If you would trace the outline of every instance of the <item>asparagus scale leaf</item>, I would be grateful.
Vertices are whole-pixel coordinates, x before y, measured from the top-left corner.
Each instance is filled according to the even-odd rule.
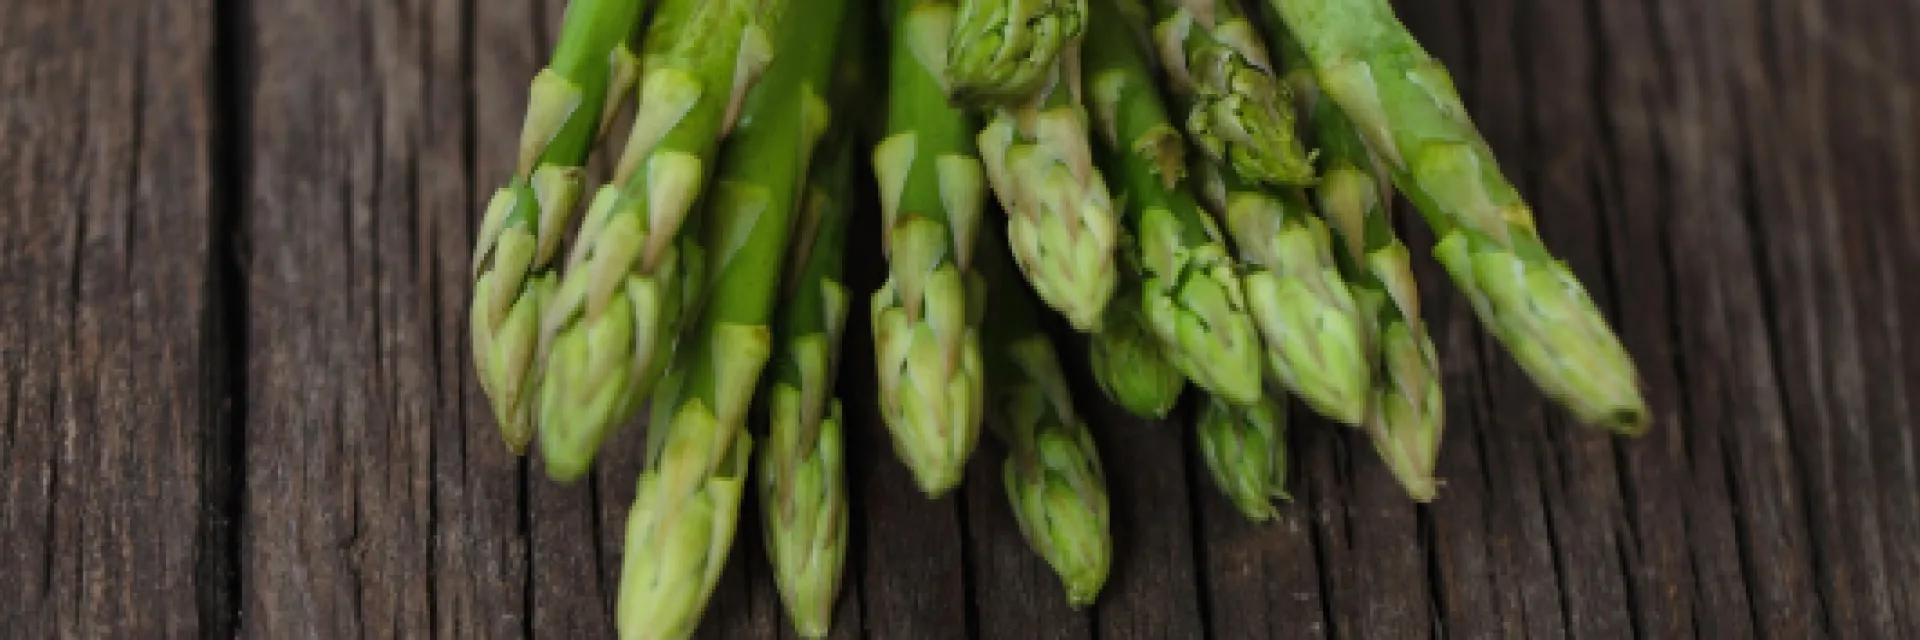
[[[1553,256],[1537,235],[1532,210],[1503,174],[1491,150],[1471,120],[1444,65],[1427,53],[1398,19],[1388,0],[1270,0],[1276,13],[1299,42],[1325,96],[1338,105],[1440,239],[1433,252],[1472,305],[1482,323],[1544,391],[1584,423],[1625,435],[1644,434],[1649,417],[1637,368],[1590,296],[1569,268]]]
[[[1039,325],[1039,305],[1022,285],[999,239],[994,237],[982,255],[982,269],[996,293],[984,327],[990,401],[990,423],[1010,452],[1003,465],[1002,481],[1021,533],[1061,579],[1070,607],[1081,608],[1093,603],[1108,578],[1113,548],[1110,531],[1110,513],[1103,469],[1091,433],[1078,416],[1052,341]]]
[[[585,187],[585,165],[593,142],[633,81],[637,61],[627,41],[636,28],[646,4],[645,0],[578,0],[569,5],[551,61],[533,79],[520,139],[515,172],[509,184],[495,193],[485,211],[473,259],[475,285],[470,328],[479,380],[492,406],[506,446],[516,455],[524,453],[533,437],[535,389],[539,386],[543,351],[539,338],[540,315],[557,285],[551,262],[571,221],[576,203]]]
[[[540,327],[550,364],[540,392],[541,445],[549,476],[569,482],[586,472],[606,435],[637,413],[667,365],[687,308],[699,295],[701,248],[682,228],[704,192],[721,138],[734,126],[740,102],[768,62],[772,49],[765,29],[784,3],[776,0],[664,0],[650,23],[639,84],[639,106],[613,182],[597,191]]]
[[[1056,63],[1080,37],[1087,21],[1085,0],[961,0],[944,53],[945,75],[950,78],[948,93],[955,102],[976,107],[1023,102],[1041,90]]]
[[[1322,153],[1322,181],[1315,191],[1321,210],[1342,238],[1338,253],[1363,308],[1371,310],[1379,356],[1367,418],[1362,425],[1379,455],[1413,499],[1424,502],[1434,499],[1438,489],[1434,475],[1444,423],[1444,401],[1440,386],[1439,360],[1420,315],[1417,286],[1412,273],[1410,254],[1393,229],[1388,214],[1388,186],[1375,169],[1373,158],[1352,126],[1331,102],[1321,101],[1311,108]]]
[[[1167,418],[1187,387],[1187,377],[1173,363],[1162,340],[1146,327],[1140,300],[1138,277],[1129,275],[1100,330],[1088,337],[1088,358],[1093,377],[1105,397],[1134,415],[1150,419]]]
[[[765,399],[767,426],[766,446],[759,449],[758,477],[765,543],[781,597],[797,632],[804,637],[822,637],[828,632],[846,551],[849,510],[845,481],[841,401],[833,394],[849,304],[848,292],[840,281],[850,208],[852,137],[844,134],[821,151],[794,231],[791,272],[799,275],[787,289]]]
[[[781,599],[796,632],[804,638],[824,637],[831,629],[834,604],[840,589],[848,543],[850,509],[846,483],[842,404],[835,391],[851,297],[842,281],[847,231],[856,205],[853,180],[861,122],[841,117],[832,124],[811,167],[790,242],[786,282],[762,398],[767,428],[757,470],[764,542]],[[845,104],[863,90],[866,68],[863,39],[843,35],[859,32],[872,14],[863,4],[848,5],[843,27],[814,36],[841,35],[831,93],[836,104]]]
[[[979,328],[985,285],[971,265],[987,186],[972,136],[977,126],[973,117],[947,101],[940,55],[953,29],[955,10],[951,0],[901,0],[892,16],[887,135],[873,150],[872,164],[881,193],[884,249],[890,276],[872,298],[871,316],[882,416],[897,454],[910,469],[921,492],[938,497],[958,485],[979,438],[983,400]]]
[[[1151,0],[1160,19],[1153,31],[1170,86],[1188,101],[1187,131],[1210,161],[1222,164],[1248,182],[1268,186],[1302,186],[1314,182],[1312,158],[1297,134],[1291,90],[1278,79],[1258,32],[1238,4],[1239,0]]]
[[[1278,399],[1266,396],[1253,405],[1238,405],[1210,395],[1196,420],[1196,434],[1202,459],[1217,488],[1250,521],[1259,522],[1271,520],[1279,516],[1272,500],[1290,498],[1286,489],[1287,459],[1285,436],[1287,415],[1284,404]]]
[[[1103,133],[1102,160],[1123,179],[1127,216],[1137,262],[1142,272],[1140,303],[1147,328],[1165,345],[1172,362],[1200,388],[1238,404],[1253,404],[1262,394],[1262,343],[1249,312],[1239,273],[1214,220],[1202,210],[1190,189],[1182,140],[1167,118],[1146,57],[1131,38],[1110,0],[1095,0],[1095,18],[1085,45],[1096,129]]]
[[[629,517],[618,602],[620,635],[632,638],[684,638],[694,631],[732,547],[754,443],[744,426],[761,373],[772,355],[772,324],[790,237],[813,151],[830,122],[825,92],[833,67],[834,39],[813,37],[840,24],[845,0],[821,0],[809,3],[807,9],[783,15],[777,3],[735,7],[747,28],[772,28],[778,35],[766,76],[752,86],[741,103],[738,129],[723,148],[700,234],[709,260],[703,272],[713,274],[702,305],[673,355],[675,363],[653,393],[647,459]]]
[[[1050,70],[1049,79],[1033,100],[1021,105],[1000,108],[977,137],[991,188],[1008,216],[1008,240],[1017,266],[1041,299],[1081,333],[1096,332],[1118,281],[1114,262],[1120,227],[1106,179],[1093,160],[1087,115],[1081,101],[1079,44],[1077,40]]]

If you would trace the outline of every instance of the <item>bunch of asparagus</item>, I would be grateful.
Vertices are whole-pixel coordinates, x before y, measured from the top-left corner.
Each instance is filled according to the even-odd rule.
[[[884,282],[867,294],[880,415],[894,452],[929,499],[954,490],[987,431],[1000,446],[1008,507],[1031,546],[1057,572],[1074,607],[1094,602],[1112,563],[1104,469],[1046,322],[1053,315],[1084,343],[1085,367],[1107,400],[1145,418],[1169,418],[1190,384],[1198,391],[1195,444],[1219,490],[1251,520],[1273,519],[1286,492],[1288,401],[1365,433],[1413,500],[1433,500],[1443,414],[1438,358],[1421,317],[1409,253],[1390,216],[1397,191],[1440,238],[1432,252],[1488,330],[1543,390],[1581,422],[1630,436],[1645,432],[1648,414],[1632,362],[1574,275],[1539,240],[1530,211],[1475,128],[1444,70],[1382,0],[954,0],[657,0],[572,0],[549,64],[532,79],[515,172],[488,204],[475,250],[471,330],[478,376],[511,453],[537,452],[549,477],[569,483],[586,473],[605,440],[646,414],[647,456],[628,521],[617,613],[622,638],[685,638],[697,627],[733,542],[748,484],[757,489],[762,537],[791,623],[803,637],[827,634],[849,543],[842,403],[835,389],[851,300],[842,272],[847,251],[878,250],[888,266]],[[611,176],[589,191],[586,165],[633,97],[638,100]],[[848,229],[877,223],[880,247],[848,247]]]

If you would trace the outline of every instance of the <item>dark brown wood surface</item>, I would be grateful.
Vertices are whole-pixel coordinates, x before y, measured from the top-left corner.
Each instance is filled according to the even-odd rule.
[[[1452,70],[1478,123],[1537,212],[1544,237],[1591,286],[1646,375],[1657,426],[1631,442],[1578,428],[1543,398],[1477,324],[1435,264],[1420,261],[1424,301],[1445,366],[1448,417],[1438,502],[1409,504],[1363,438],[1297,411],[1291,431],[1292,498],[1278,523],[1248,525],[1210,487],[1181,421],[1141,422],[1102,402],[1082,371],[1075,381],[1113,479],[1115,566],[1099,605],[1071,611],[1046,565],[1023,545],[998,485],[998,446],[984,445],[964,489],[936,502],[918,496],[878,428],[864,314],[856,314],[846,357],[855,528],[834,638],[1920,638],[1920,453],[1913,402],[1920,389],[1919,292],[1920,78],[1920,4],[1805,0],[1404,0],[1403,19]],[[15,0],[0,7],[0,604],[0,636],[28,638],[609,637],[624,518],[640,456],[639,427],[615,439],[590,477],[566,487],[504,451],[473,377],[466,326],[469,256],[480,205],[508,171],[528,79],[545,58],[565,0]],[[750,516],[701,632],[711,638],[790,638]],[[875,287],[876,255],[854,254],[856,290]],[[1408,219],[1410,244],[1428,246],[1432,236]],[[853,246],[875,245],[870,219]]]

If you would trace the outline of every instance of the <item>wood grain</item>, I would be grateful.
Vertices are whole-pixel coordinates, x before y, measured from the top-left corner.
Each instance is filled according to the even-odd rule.
[[[12,2],[0,24],[0,204],[0,549],[0,624],[19,637],[190,637],[223,633],[232,626],[231,507],[234,459],[222,433],[230,422],[218,248],[225,236],[216,207],[216,125],[211,50],[216,22],[209,2]]]

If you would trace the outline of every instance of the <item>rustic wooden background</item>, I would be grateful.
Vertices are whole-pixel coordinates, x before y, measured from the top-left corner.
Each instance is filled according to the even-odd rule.
[[[1651,436],[1630,443],[1569,427],[1476,327],[1450,286],[1425,287],[1451,399],[1439,502],[1410,505],[1362,439],[1313,421],[1294,429],[1295,498],[1276,525],[1245,525],[1197,474],[1182,428],[1126,419],[1086,391],[1112,473],[1118,565],[1098,607],[1069,612],[1044,565],[1023,548],[986,467],[953,499],[922,501],[878,438],[867,367],[852,366],[845,387],[856,410],[856,532],[835,637],[924,638],[1920,637],[1920,476],[1910,395],[1920,390],[1920,293],[1898,279],[1920,267],[1920,113],[1915,112],[1920,2],[1853,0],[1404,0],[1405,20],[1454,69],[1480,124],[1539,211],[1543,232],[1593,287],[1643,368],[1659,422]],[[639,437],[619,440],[589,483],[563,488],[503,451],[472,376],[465,331],[469,252],[480,202],[507,170],[527,80],[545,55],[562,0],[5,0],[0,13],[0,635],[22,638],[606,637]],[[772,638],[787,633],[753,529],[747,528],[703,630],[709,638]],[[868,362],[865,340],[853,340],[849,362]]]

